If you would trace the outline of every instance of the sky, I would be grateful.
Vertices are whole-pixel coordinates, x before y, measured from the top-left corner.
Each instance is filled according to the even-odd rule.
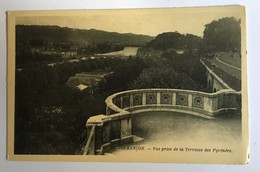
[[[112,10],[85,10],[63,11],[50,11],[18,12],[16,15],[16,24],[35,25],[56,25],[64,27],[83,29],[95,29],[113,32],[141,34],[155,36],[164,32],[174,32],[176,31],[182,34],[186,34],[187,33],[197,35],[202,37],[203,35],[204,26],[214,20],[217,20],[224,17],[234,17],[239,20],[243,14],[243,7],[226,6],[228,7],[223,7],[179,8],[151,9],[144,9]]]

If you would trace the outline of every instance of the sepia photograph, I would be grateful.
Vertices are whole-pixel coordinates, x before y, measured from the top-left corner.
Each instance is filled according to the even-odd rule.
[[[8,150],[7,157],[11,160],[50,161],[86,161],[109,162],[156,162],[189,163],[246,164],[249,160],[248,132],[247,73],[245,10],[244,6],[224,6],[218,7],[170,8],[147,9],[42,11],[8,11]]]

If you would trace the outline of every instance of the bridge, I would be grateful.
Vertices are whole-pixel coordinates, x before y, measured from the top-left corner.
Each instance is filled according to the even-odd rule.
[[[208,88],[213,92],[215,92],[224,89],[232,89],[238,91],[242,90],[241,89],[241,59],[238,54],[239,53],[229,53],[219,52],[221,53],[216,53],[213,58],[202,58],[201,60],[202,64],[206,67],[207,71],[207,80]]]

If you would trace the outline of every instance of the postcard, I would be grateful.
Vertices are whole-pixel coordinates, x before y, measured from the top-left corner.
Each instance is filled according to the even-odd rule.
[[[8,118],[7,159],[18,161],[58,161],[109,162],[142,162],[226,164],[245,164],[249,162],[249,140],[247,76],[246,33],[245,6],[218,6],[210,7],[143,9],[79,10],[37,11],[7,11],[8,33],[8,92]]]

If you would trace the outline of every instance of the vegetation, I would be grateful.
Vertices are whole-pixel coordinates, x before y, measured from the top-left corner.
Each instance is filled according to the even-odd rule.
[[[53,67],[42,65],[29,64],[25,67],[20,72],[16,71],[15,104],[15,154],[79,154],[86,135],[86,131],[85,124],[88,118],[92,115],[100,114],[105,112],[105,105],[104,100],[110,95],[118,90],[126,89],[129,82],[139,74],[143,70],[142,60],[138,58],[122,59],[118,58],[113,60],[109,58],[105,59],[101,59],[89,60],[77,63],[67,63],[59,64]],[[69,77],[81,72],[109,71],[115,68],[113,75],[107,78],[107,82],[101,84],[99,89],[97,89],[92,93],[88,91],[81,91],[69,87],[65,84]],[[134,67],[136,68],[135,72],[131,72]]]
[[[206,52],[216,52],[223,51],[230,52],[228,51],[236,52],[240,52],[241,50],[241,33],[240,20],[237,20],[233,17],[227,17],[217,20],[218,21],[215,20],[205,26],[204,34],[203,39],[203,51]]]
[[[16,65],[22,65],[30,63],[39,63],[50,62],[48,63],[58,62],[74,57],[85,56],[89,56],[94,54],[105,53],[113,51],[117,51],[121,50],[126,46],[142,46],[154,38],[152,37],[143,35],[127,34],[122,34],[114,32],[109,32],[91,29],[92,30],[85,30],[66,28],[55,26],[39,26],[33,25],[29,26],[25,25],[16,25]]]
[[[130,84],[130,88],[136,89],[139,88],[168,88],[183,89],[187,89],[194,90],[199,89],[199,85],[186,74],[175,71],[174,69],[168,66],[164,68],[153,67],[146,69],[139,75],[139,77]]]
[[[170,48],[177,49],[184,49],[186,50],[199,49],[201,45],[202,41],[203,40],[199,37],[191,34],[183,35],[177,32],[166,32],[168,33],[163,33],[156,36],[154,40],[153,40],[147,44],[147,47],[160,50],[166,50]]]
[[[206,75],[200,75],[206,73],[203,66],[200,61],[200,51],[202,44],[202,39],[197,36],[189,34],[183,35],[177,32],[170,32],[166,33],[163,33],[155,37],[155,39],[150,42],[144,47],[139,50],[137,55],[141,57],[148,66],[153,68],[146,70],[133,82],[131,84],[130,88],[135,88],[133,87],[142,88],[156,87],[169,88],[175,88],[190,89],[204,91],[208,91],[206,88]]]
[[[124,46],[128,45],[129,46],[143,46],[154,38],[149,36],[143,35],[137,35],[128,33],[126,34],[122,34],[114,32],[108,32],[99,30],[91,29],[90,30],[76,29],[69,28],[56,26],[52,26],[20,25],[16,25],[16,32],[17,44],[20,45],[28,44],[29,42],[39,46],[41,45],[45,45],[49,43],[58,44],[65,44],[85,46],[92,43],[94,44],[107,43],[120,44]]]
[[[112,91],[112,89],[114,93],[116,92],[123,91],[129,89],[129,86],[132,81],[137,78],[144,69],[148,67],[145,63],[143,59],[139,58],[135,58],[133,57],[126,60],[122,60],[118,61],[118,65],[114,65],[113,70],[113,74],[108,76],[105,83],[102,83],[100,87],[101,91],[103,91],[107,89]]]
[[[61,56],[53,55],[34,54],[34,55],[28,52],[22,52],[16,55],[16,64],[17,66],[15,67],[23,66],[27,64],[34,63],[32,64],[43,63],[54,63],[63,61],[62,57]]]
[[[144,47],[140,48],[137,53],[137,56],[139,56],[143,58],[150,65],[158,65],[167,64],[167,60],[170,58],[180,57],[195,58],[199,57],[200,50],[202,45],[202,40],[200,37],[190,34],[183,35],[177,32],[169,32],[165,33],[162,33],[155,37],[155,39],[150,42]],[[185,61],[186,63],[186,60],[182,60]]]

